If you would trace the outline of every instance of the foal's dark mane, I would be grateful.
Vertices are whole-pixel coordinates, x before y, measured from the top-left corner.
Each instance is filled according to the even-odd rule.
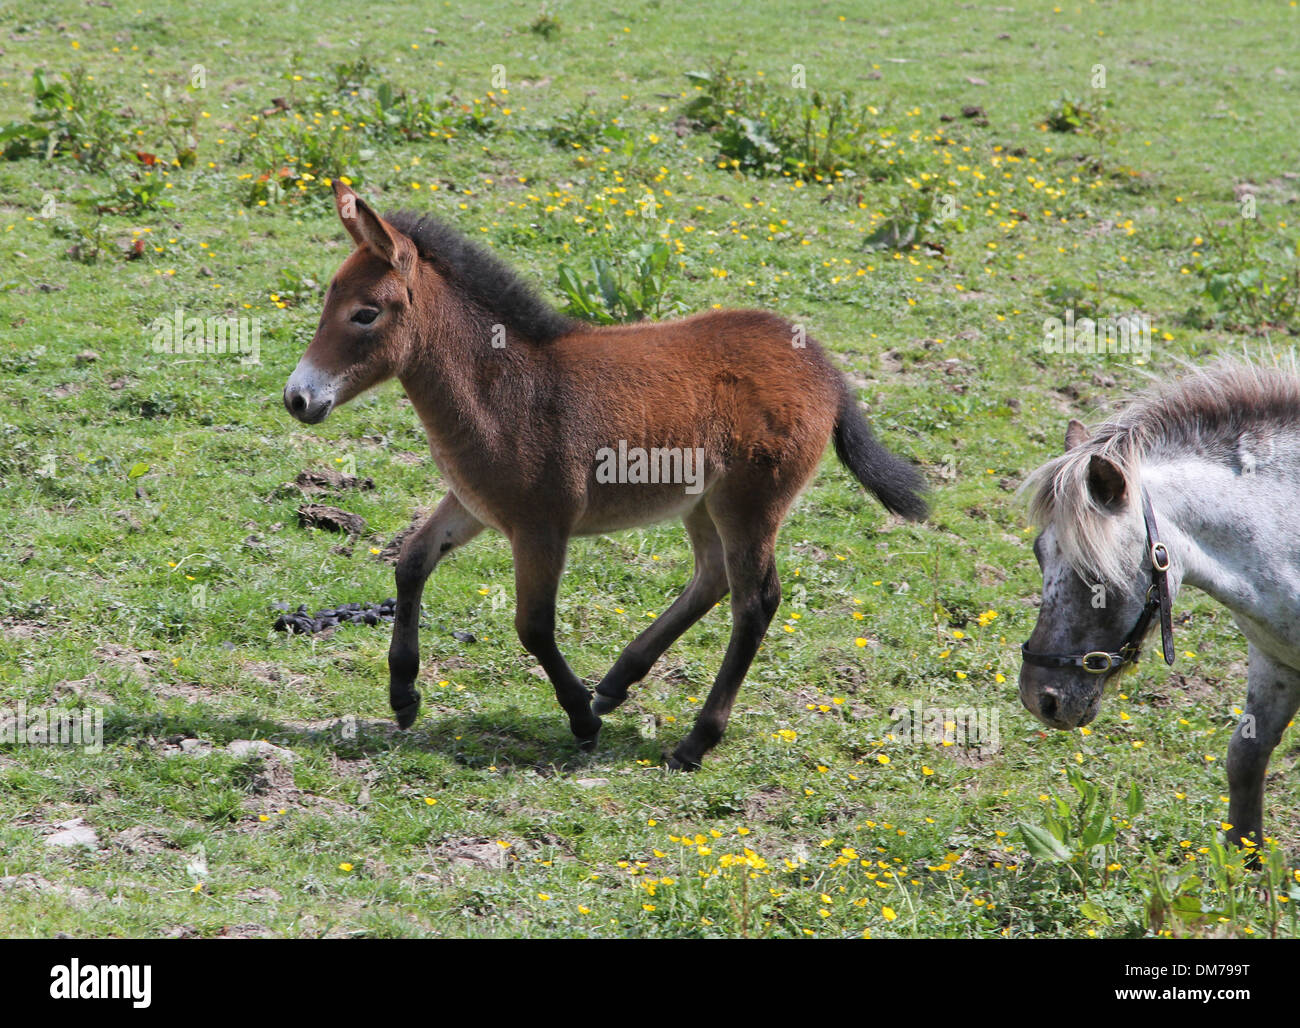
[[[387,222],[414,241],[420,255],[465,299],[481,311],[534,343],[546,344],[578,327],[581,323],[558,312],[529,284],[495,254],[437,217],[409,211],[396,211],[383,215]]]

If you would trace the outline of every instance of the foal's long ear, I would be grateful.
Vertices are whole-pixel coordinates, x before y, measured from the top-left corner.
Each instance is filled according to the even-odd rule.
[[[1091,437],[1089,432],[1085,425],[1077,419],[1070,419],[1065,436],[1065,448],[1066,452],[1086,441]]]
[[[1124,475],[1112,461],[1095,454],[1090,458],[1088,470],[1088,488],[1093,499],[1103,507],[1114,508],[1122,505],[1126,497],[1127,485]]]
[[[349,187],[336,180],[333,184],[337,210],[341,221],[358,246],[367,248],[395,269],[407,276],[413,265],[416,252],[415,247],[410,239],[387,223],[378,215]]]

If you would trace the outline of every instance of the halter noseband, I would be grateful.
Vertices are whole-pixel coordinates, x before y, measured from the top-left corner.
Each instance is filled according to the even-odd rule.
[[[1027,663],[1051,669],[1078,668],[1092,674],[1108,674],[1138,660],[1142,641],[1153,618],[1159,615],[1164,659],[1171,666],[1174,662],[1174,649],[1171,616],[1172,608],[1167,578],[1170,562],[1167,546],[1159,541],[1154,514],[1147,493],[1142,490],[1142,509],[1152,570],[1152,580],[1147,592],[1146,603],[1136,623],[1116,651],[1094,651],[1083,654],[1066,655],[1036,653],[1028,650],[1028,643],[1022,644],[1022,658]]]

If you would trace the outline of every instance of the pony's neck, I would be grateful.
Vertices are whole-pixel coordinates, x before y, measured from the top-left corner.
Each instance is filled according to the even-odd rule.
[[[521,394],[536,391],[537,377],[531,372],[535,357],[532,346],[501,328],[471,316],[457,302],[440,302],[417,329],[417,340],[399,379],[426,431],[433,456],[443,471],[462,479],[474,469],[490,469],[496,457],[505,455],[510,447],[509,418],[527,415],[527,397]]]
[[[1172,553],[1174,586],[1186,582],[1204,591],[1250,622],[1277,625],[1293,620],[1300,597],[1300,565],[1296,560],[1295,541],[1300,533],[1300,439],[1278,440],[1267,460],[1235,467],[1194,455],[1143,466],[1140,477],[1151,498],[1161,537]]]

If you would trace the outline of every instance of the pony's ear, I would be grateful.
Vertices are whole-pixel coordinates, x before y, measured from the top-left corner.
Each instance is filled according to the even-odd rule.
[[[1095,454],[1089,460],[1087,484],[1092,498],[1102,507],[1113,508],[1122,505],[1126,497],[1127,485],[1124,475],[1112,461]]]
[[[333,186],[338,214],[345,228],[359,247],[366,247],[396,270],[408,275],[413,264],[416,251],[412,241],[381,218],[351,188],[334,179]]]
[[[1065,436],[1065,448],[1067,452],[1090,438],[1090,433],[1084,424],[1077,419],[1070,419]]]

